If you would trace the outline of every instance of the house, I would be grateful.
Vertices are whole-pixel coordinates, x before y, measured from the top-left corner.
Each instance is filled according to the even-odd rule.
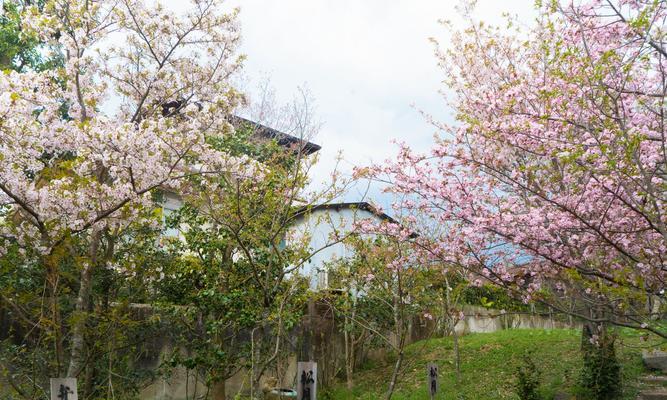
[[[330,280],[330,263],[352,256],[351,251],[342,241],[355,227],[357,223],[363,220],[371,220],[378,223],[385,221],[396,222],[393,218],[378,210],[367,202],[346,202],[315,205],[299,213],[291,229],[295,232],[297,237],[304,235],[309,238],[309,246],[313,254],[299,270],[300,274],[309,277],[311,290],[315,291],[322,290],[333,290],[337,289]]]
[[[299,210],[295,219],[289,230],[296,239],[308,238],[308,243],[312,256],[298,269],[298,273],[308,278],[310,282],[310,289],[314,291],[336,289],[330,285],[330,263],[351,256],[350,251],[341,240],[353,230],[357,222],[370,219],[377,223],[384,221],[396,222],[388,215],[379,211],[368,202],[342,202],[313,205]],[[277,144],[289,150],[300,151],[306,156],[313,154],[320,150],[321,146],[238,116],[232,116],[229,121],[236,127],[244,126],[250,128],[253,132],[251,139],[261,141],[275,140]],[[165,219],[172,213],[182,207],[182,199],[175,193],[165,192],[163,200],[163,215]],[[168,237],[179,237],[179,229],[171,227],[163,233]]]

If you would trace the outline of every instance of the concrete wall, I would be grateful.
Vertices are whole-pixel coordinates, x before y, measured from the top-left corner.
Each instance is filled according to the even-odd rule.
[[[457,324],[456,329],[458,334],[479,333],[488,333],[506,329],[542,329],[581,328],[580,323],[572,323],[566,318],[555,316],[526,313],[509,313],[503,314],[498,310],[493,310],[475,306],[463,306],[465,318]],[[313,327],[309,351],[313,359],[318,362],[319,383],[324,385],[331,384],[336,373],[344,370],[344,347],[342,335],[337,324],[323,306],[316,308],[316,315],[311,322]],[[192,399],[195,391],[202,396],[207,391],[201,382],[197,383],[195,377],[181,369],[175,371],[171,377],[154,382],[146,387],[141,393],[141,398],[148,400],[184,400],[187,386],[188,399]],[[306,360],[299,342],[305,327],[301,326],[294,330],[288,353],[278,369],[267,373],[267,377],[275,376],[284,388],[292,388],[296,387],[296,362]],[[236,394],[241,393],[247,394],[249,390],[249,372],[241,371],[218,387],[213,389],[214,393],[209,393],[209,399],[233,399]],[[409,337],[409,343],[432,337],[435,326],[432,321],[415,318]],[[365,354],[367,358],[381,363],[387,359],[387,351],[383,349],[372,349]],[[166,342],[159,354],[168,354],[172,349]]]
[[[301,325],[294,329],[285,347],[286,351],[277,368],[267,372],[266,377],[276,377],[284,387],[291,388],[295,387],[297,361],[312,359],[318,362],[319,382],[326,385],[331,383],[336,372],[342,372],[344,368],[344,349],[342,333],[339,325],[325,305],[314,307],[313,318],[304,318]],[[505,329],[519,329],[526,328],[541,329],[564,328],[581,328],[581,323],[571,322],[567,317],[524,313],[506,313],[474,306],[465,306],[463,310],[465,315],[464,319],[457,324],[456,329],[459,334],[493,332]],[[140,399],[151,400],[192,400],[206,394],[207,389],[203,381],[192,372],[181,368],[173,370],[170,376],[157,378],[152,382],[148,382],[140,393]],[[170,355],[174,348],[166,333],[157,337],[142,347],[142,358],[136,368],[150,371],[158,368],[163,358]],[[209,400],[233,399],[237,393],[247,393],[249,389],[249,371],[241,371],[221,385],[208,389]],[[432,337],[435,327],[433,321],[425,320],[417,316],[413,322],[408,342],[412,342]],[[366,349],[364,357],[381,363],[387,360],[387,351],[383,349]],[[0,338],[3,332],[9,332],[10,320],[0,312]],[[153,311],[149,305],[140,309],[137,318],[148,318]],[[3,398],[3,388],[9,385],[0,378],[0,398]],[[310,339],[305,344],[303,338],[306,331],[310,332]],[[184,353],[188,349],[179,349]]]
[[[489,309],[483,307],[466,305],[462,308],[465,316],[456,326],[456,330],[458,334],[479,333],[488,333],[506,329],[553,329],[580,328],[581,324],[573,322],[568,319],[563,320],[562,316],[557,316],[545,314],[521,313],[503,313],[499,310]]]
[[[311,359],[318,362],[318,383],[325,384],[332,382],[330,373],[343,366],[343,337],[327,305],[310,303],[309,313],[313,318],[306,316],[300,325],[294,328],[284,346],[285,350],[276,367],[268,370],[264,376],[264,382],[269,378],[276,378],[283,388],[296,388],[297,361]],[[149,400],[192,400],[206,395],[207,389],[202,379],[183,368],[175,368],[168,377],[161,377],[150,383],[141,391],[139,398]],[[250,371],[242,370],[223,383],[208,391],[209,400],[233,399],[239,393],[249,395]],[[141,367],[147,369],[157,369],[161,359],[169,355],[175,347],[163,338],[156,338],[154,343],[147,344],[155,350],[149,351],[145,362],[141,362]],[[187,348],[179,350],[187,353]],[[156,344],[162,348],[155,349]],[[308,339],[304,340],[307,334]]]

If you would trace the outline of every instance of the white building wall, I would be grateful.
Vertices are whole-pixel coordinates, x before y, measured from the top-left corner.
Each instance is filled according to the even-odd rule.
[[[351,256],[349,249],[337,239],[346,236],[353,229],[356,222],[368,219],[380,222],[380,217],[373,213],[366,210],[349,208],[343,208],[337,209],[332,207],[317,209],[299,219],[291,228],[291,240],[308,240],[310,250],[313,254],[297,272],[310,278],[310,290],[317,290],[329,288],[327,264]]]

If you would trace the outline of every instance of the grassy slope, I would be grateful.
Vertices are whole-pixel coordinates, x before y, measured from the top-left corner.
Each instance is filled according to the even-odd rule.
[[[517,399],[513,387],[516,369],[525,351],[532,351],[534,360],[542,374],[542,391],[546,399],[551,399],[556,392],[570,387],[576,383],[581,362],[579,349],[581,341],[580,330],[506,330],[493,333],[468,335],[460,338],[462,381],[460,389],[456,390],[451,338],[432,339],[415,343],[407,348],[404,372],[394,400],[428,400],[426,389],[426,362],[436,362],[440,367],[440,392],[435,399]],[[355,389],[351,392],[343,388],[343,384],[328,393],[330,399],[342,400],[349,399],[382,399],[391,375],[391,364],[361,370],[357,375]],[[639,375],[644,373],[641,360],[641,345],[638,335],[632,332],[622,332],[617,349],[617,354],[623,366],[626,399],[636,399],[635,385]]]

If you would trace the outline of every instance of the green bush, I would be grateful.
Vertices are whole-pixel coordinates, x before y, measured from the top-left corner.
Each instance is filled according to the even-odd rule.
[[[516,369],[516,376],[517,380],[515,384],[515,390],[520,400],[540,400],[541,396],[539,395],[540,377],[540,373],[535,364],[530,353],[525,353],[523,356],[523,363]]]
[[[469,286],[464,289],[462,293],[462,299],[464,303],[477,306],[482,306],[487,308],[502,309],[509,311],[530,311],[531,309],[529,305],[525,304],[521,301],[513,298],[509,295],[507,291],[499,287],[487,284],[480,287],[473,286]]]

